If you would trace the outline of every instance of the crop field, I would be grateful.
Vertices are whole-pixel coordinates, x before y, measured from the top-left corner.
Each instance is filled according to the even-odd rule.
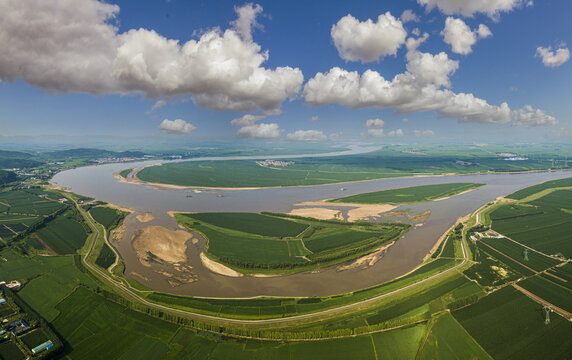
[[[151,351],[160,353],[157,342],[167,345],[179,326],[128,310],[97,295],[84,287],[79,287],[55,307],[61,313],[52,323],[53,328],[67,341],[66,352],[73,358],[89,358],[95,354],[100,358],[109,359],[117,359],[125,353],[132,354],[141,354],[138,347],[144,339],[154,339],[154,344]]]
[[[53,249],[57,254],[72,254],[82,247],[87,238],[87,234],[83,226],[76,221],[67,217],[60,216],[46,224],[45,226],[36,231],[37,235]]]
[[[48,336],[44,333],[42,329],[36,329],[20,337],[20,338],[25,345],[30,349],[31,349],[49,340]]]
[[[546,278],[556,283],[569,289],[572,289],[572,263],[568,262],[566,265],[553,268],[547,271],[548,277]]]
[[[282,160],[287,161],[291,160],[295,163],[285,167],[267,167],[259,165],[253,160],[199,161],[185,161],[144,168],[136,176],[144,181],[186,186],[209,187],[256,187],[313,185],[423,174],[494,172],[523,171],[550,168],[551,162],[540,163],[535,160],[513,162],[505,161],[488,153],[478,153],[481,149],[473,149],[471,153],[462,154],[457,150],[444,152],[439,149],[424,149],[427,153],[417,155],[411,153],[411,147],[402,147],[398,146],[375,151],[370,153],[328,157],[311,157]],[[462,160],[472,162],[470,166],[458,165],[459,155]],[[234,176],[227,176],[230,172]]]
[[[133,169],[134,168],[127,168],[129,169],[122,170],[119,174],[121,177],[126,178]]]
[[[556,180],[552,180],[525,188],[517,191],[506,196],[508,198],[517,200],[521,200],[529,196],[539,192],[550,188],[563,187],[572,187],[572,177],[568,178]]]
[[[96,264],[101,267],[105,269],[109,268],[115,261],[116,257],[115,253],[113,252],[107,244],[104,244],[98,256],[95,261]]]
[[[445,184],[437,184],[385,190],[348,196],[331,200],[328,202],[341,203],[376,204],[382,204],[386,203],[393,204],[404,204],[430,201],[441,198],[454,196],[464,191],[471,190],[484,185],[485,184],[467,183],[449,183]]]
[[[4,249],[0,251],[0,278],[8,280],[21,279],[29,278],[47,271],[48,267],[41,261],[36,258],[23,257],[12,249]]]
[[[432,327],[426,343],[420,355],[421,359],[492,359],[481,347],[463,328],[450,313],[443,313],[435,322]]]
[[[35,309],[38,314],[50,322],[54,318],[60,313],[56,310],[55,306],[78,286],[85,285],[95,287],[96,285],[92,279],[86,274],[81,271],[76,267],[73,256],[47,257],[40,257],[38,256],[33,259],[41,262],[44,266],[38,269],[37,274],[31,275],[33,279],[24,285],[18,294],[23,300]]]
[[[491,212],[492,228],[496,231],[532,248],[549,255],[560,253],[566,257],[572,257],[572,244],[569,240],[568,234],[572,231],[572,214],[564,210],[569,210],[572,206],[572,190],[557,190],[523,205],[516,207],[509,205],[502,206]],[[525,207],[531,208],[523,211]]]
[[[572,313],[572,290],[564,287],[552,281],[552,277],[544,275],[540,276],[534,276],[519,282],[518,285],[531,292],[539,297],[560,308]]]
[[[22,360],[26,358],[26,357],[21,351],[16,344],[11,341],[9,341],[0,344],[0,358],[2,359],[13,360]]]
[[[509,266],[506,265],[487,252],[486,250],[491,251],[484,246],[480,246],[477,258],[478,263],[473,265],[463,272],[467,277],[476,281],[483,286],[490,287],[495,286],[499,286],[518,279],[522,275],[515,271]],[[491,253],[498,254],[498,253],[490,251]]]
[[[121,215],[114,209],[108,207],[102,206],[98,206],[90,209],[89,211],[92,216],[94,220],[101,224],[108,229],[117,223],[121,219]]]
[[[491,246],[497,250],[517,261],[535,270],[540,271],[561,263],[560,261],[538,253],[534,251],[528,250],[527,251],[528,260],[524,259],[525,247],[515,242],[505,238],[484,238],[479,240]]]
[[[240,213],[216,213],[198,213],[196,214],[176,214],[177,221],[188,228],[202,233],[207,239],[207,255],[214,257],[214,259],[243,270],[272,271],[283,269],[291,269],[347,260],[368,252],[398,237],[410,227],[405,224],[371,224],[361,223],[357,225],[333,222],[322,222],[311,219],[299,218],[289,219],[268,214]]]
[[[477,247],[480,252],[484,252],[507,266],[509,270],[515,273],[528,276],[532,275],[536,272],[534,270],[526,265],[518,260],[510,258],[492,249],[486,245],[481,241],[477,241]]]
[[[453,312],[453,316],[463,327],[483,348],[489,354],[496,359],[562,359],[568,357],[572,350],[572,323],[554,313],[550,315],[550,324],[544,324],[545,315],[542,306],[530,299],[513,288],[509,286],[495,292],[483,298],[473,305]]]
[[[307,228],[307,224],[297,222],[262,214],[254,213],[197,213],[195,214],[184,214],[184,216],[219,227],[243,232],[253,234],[270,237],[295,237]]]
[[[457,277],[456,279],[442,283],[434,287],[427,289],[423,292],[415,296],[400,300],[395,303],[382,307],[375,315],[368,316],[367,323],[371,325],[383,322],[400,316],[408,312],[443,296],[461,286],[469,282],[465,277]]]

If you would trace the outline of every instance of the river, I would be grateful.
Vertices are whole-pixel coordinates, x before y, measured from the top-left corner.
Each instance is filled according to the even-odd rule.
[[[266,188],[253,190],[210,190],[186,196],[190,190],[162,189],[135,184],[119,182],[112,174],[128,167],[142,167],[159,161],[147,161],[136,163],[111,164],[83,167],[64,171],[53,176],[52,184],[64,187],[76,193],[131,209],[137,212],[125,218],[126,231],[122,241],[114,244],[123,258],[127,274],[153,290],[196,296],[215,297],[286,296],[321,296],[348,292],[375,285],[405,273],[418,266],[440,236],[456,222],[457,218],[471,213],[488,202],[521,188],[541,182],[572,176],[569,172],[550,172],[511,174],[489,174],[429,177],[408,177],[303,187]],[[137,230],[149,225],[158,225],[177,230],[178,226],[166,211],[197,212],[237,211],[248,212],[290,212],[296,203],[319,200],[385,189],[453,182],[471,182],[487,184],[473,191],[440,201],[405,205],[400,208],[408,208],[415,212],[431,211],[429,218],[419,227],[414,227],[393,245],[379,262],[366,269],[353,269],[339,272],[333,267],[314,272],[305,272],[286,276],[261,278],[248,276],[236,278],[215,274],[202,266],[198,255],[205,245],[202,239],[196,244],[188,243],[187,257],[196,281],[175,286],[164,276],[139,262],[131,243],[132,236]],[[134,217],[142,213],[154,214],[154,220],[142,224]],[[290,158],[301,156],[258,156],[251,159]],[[229,158],[193,159],[195,160],[228,160]]]

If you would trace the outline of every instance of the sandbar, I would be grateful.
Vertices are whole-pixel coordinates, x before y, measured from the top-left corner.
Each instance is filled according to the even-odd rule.
[[[321,220],[341,219],[341,211],[333,209],[321,208],[313,207],[311,208],[302,208],[294,209],[287,214],[289,215],[293,215],[297,216],[313,218]]]
[[[226,276],[233,277],[241,277],[244,275],[228,267],[210,259],[201,251],[200,256],[201,262],[206,268],[215,273]]]
[[[358,268],[360,267],[365,268],[370,267],[374,265],[381,259],[383,255],[391,246],[395,244],[395,241],[388,244],[377,249],[371,253],[363,256],[357,259],[350,264],[346,265],[341,265],[337,267],[336,271],[341,271]]]
[[[152,213],[144,213],[136,216],[136,219],[141,223],[146,223],[151,221],[155,219],[155,218]]]
[[[189,232],[181,230],[170,230],[162,226],[148,226],[138,232],[132,244],[138,257],[142,264],[149,266],[151,262],[150,253],[156,258],[169,263],[186,262],[186,248],[187,250],[186,242],[193,237]]]
[[[398,207],[399,206],[388,204],[368,204],[346,203],[328,203],[326,198],[326,200],[315,201],[305,202],[294,204],[294,206],[309,206],[332,207],[353,207],[348,212],[348,221],[351,222],[359,220],[366,220],[378,216],[382,213],[390,211]]]

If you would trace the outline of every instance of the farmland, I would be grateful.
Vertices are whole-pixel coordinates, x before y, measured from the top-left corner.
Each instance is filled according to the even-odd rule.
[[[572,177],[568,178],[548,181],[519,190],[506,196],[506,198],[517,200],[521,200],[529,196],[539,192],[545,190],[552,188],[565,187],[572,187]]]
[[[492,222],[492,228],[496,231],[534,249],[549,255],[556,254],[561,254],[565,257],[572,257],[572,244],[569,240],[568,234],[572,231],[572,214],[562,210],[569,209],[572,205],[572,190],[557,190],[529,202],[515,205],[510,204],[504,205],[494,210],[490,215]]]
[[[104,206],[97,206],[90,209],[89,211],[92,216],[94,220],[101,224],[108,229],[112,228],[113,226],[118,224],[118,222],[124,217],[117,210]]]
[[[235,213],[200,213],[196,214],[179,214],[175,216],[178,222],[190,229],[198,231],[207,238],[207,254],[217,260],[244,271],[249,269],[258,271],[303,268],[313,267],[348,260],[371,251],[395,239],[408,229],[410,225],[398,224],[370,224],[366,223],[352,224],[340,222],[322,222],[310,219],[280,217],[269,214]]]
[[[61,216],[49,222],[35,233],[52,249],[59,254],[74,254],[78,249],[82,247],[87,237],[87,233],[83,225],[70,216]]]
[[[506,287],[481,299],[478,303],[454,312],[454,317],[473,338],[483,347],[486,352],[496,359],[561,359],[567,357],[572,351],[572,324],[558,315],[551,313],[551,323],[545,325],[543,307],[511,287]]]
[[[261,166],[253,160],[199,161],[186,161],[147,167],[137,173],[137,179],[148,182],[185,186],[208,187],[263,187],[313,185],[354,181],[368,180],[401,176],[448,174],[454,173],[505,172],[547,169],[552,163],[529,160],[514,162],[507,162],[481,149],[474,149],[464,154],[452,148],[447,149],[431,147],[411,152],[411,146],[393,146],[369,153],[340,156],[314,157],[283,159],[285,161],[294,161],[294,164],[284,167]],[[458,164],[459,157],[471,165]],[[234,176],[227,176],[230,172]]]
[[[455,319],[450,313],[445,313],[436,319],[427,338],[427,342],[421,353],[421,359],[492,359],[473,338],[471,338],[468,334]]]
[[[393,204],[405,204],[431,201],[442,198],[454,196],[463,192],[475,189],[484,185],[473,183],[448,183],[446,184],[437,184],[385,190],[348,196],[331,200],[328,202],[339,203],[377,204],[382,204],[386,203]]]
[[[10,190],[0,192],[0,238],[6,242],[19,237],[31,232],[43,223],[48,218],[53,216],[65,208],[65,205],[57,201],[60,196],[56,193],[39,189],[30,189],[26,190]]]
[[[541,276],[534,276],[519,282],[518,285],[529,291],[552,304],[565,310],[572,313],[572,290],[562,286],[552,281],[554,278],[550,276],[543,275]]]

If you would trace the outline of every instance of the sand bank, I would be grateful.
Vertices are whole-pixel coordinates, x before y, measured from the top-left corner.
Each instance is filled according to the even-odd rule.
[[[151,221],[155,219],[155,218],[152,213],[144,213],[136,216],[136,219],[141,223],[146,223]]]
[[[202,251],[200,257],[201,262],[206,268],[215,273],[226,276],[233,277],[242,277],[243,275],[228,267],[212,260],[207,257]]]
[[[321,208],[314,207],[310,208],[304,208],[294,209],[287,214],[289,215],[293,215],[297,216],[308,217],[317,219],[322,220],[341,219],[341,211],[333,209]]]
[[[348,212],[348,221],[352,222],[359,220],[366,220],[378,216],[382,213],[390,211],[398,207],[398,206],[387,204],[367,204],[345,203],[330,203],[325,200],[316,201],[304,202],[293,205],[296,206],[309,206],[332,207],[353,207]]]
[[[148,226],[138,232],[132,244],[141,263],[147,266],[153,261],[162,261],[170,263],[186,262],[187,258],[185,253],[186,251],[186,242],[191,239],[192,235],[186,231],[180,230],[170,230],[162,226]]]
[[[341,265],[336,268],[337,271],[341,271],[358,268],[366,268],[370,267],[374,265],[382,258],[384,253],[393,245],[396,243],[393,240],[392,242],[378,249],[371,253],[361,257],[356,260],[350,264],[346,265]]]

